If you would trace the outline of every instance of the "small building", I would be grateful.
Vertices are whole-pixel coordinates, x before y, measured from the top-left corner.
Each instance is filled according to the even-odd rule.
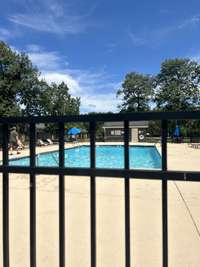
[[[123,141],[124,131],[124,123],[122,122],[105,122],[103,126],[104,132],[104,141]],[[132,142],[144,141],[147,128],[148,128],[148,121],[131,121],[129,124],[129,130],[130,128],[129,135],[129,141]]]

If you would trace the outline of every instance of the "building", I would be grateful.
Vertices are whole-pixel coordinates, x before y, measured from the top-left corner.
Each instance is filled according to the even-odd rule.
[[[103,126],[104,132],[104,140],[107,141],[123,141],[124,130],[124,126],[123,122],[105,122]],[[129,123],[130,132],[129,139],[130,142],[134,142],[143,141],[145,138],[145,134],[148,127],[148,121],[134,121]]]

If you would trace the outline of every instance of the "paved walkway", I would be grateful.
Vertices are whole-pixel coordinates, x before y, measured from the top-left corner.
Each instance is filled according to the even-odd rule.
[[[169,267],[200,267],[200,238],[199,234],[200,226],[200,183],[178,182],[168,182],[169,192]],[[161,202],[161,181],[131,180],[131,245],[132,267],[162,267]],[[124,267],[124,255],[124,179],[104,178],[97,178],[97,267]],[[67,267],[90,267],[90,223],[89,216],[90,212],[89,177],[66,177],[66,235],[67,239],[66,250]],[[53,267],[58,266],[58,179],[54,176],[37,176],[37,259],[39,267]],[[11,267],[29,266],[29,179],[27,175],[13,174],[10,178],[10,243]],[[186,145],[178,145],[169,144],[168,150],[169,160],[169,169],[200,170],[200,150],[190,148]],[[0,238],[0,259],[2,259],[2,239]],[[2,209],[0,211],[0,223],[2,222]],[[55,145],[47,149],[56,150]],[[2,195],[2,187],[0,178],[0,192]],[[0,236],[2,236],[2,224],[0,226]],[[48,148],[39,148],[41,152]],[[0,209],[3,208],[0,202]]]

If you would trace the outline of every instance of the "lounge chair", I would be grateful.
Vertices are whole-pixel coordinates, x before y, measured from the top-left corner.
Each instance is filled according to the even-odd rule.
[[[53,145],[53,141],[52,140],[48,138],[49,139],[46,139],[47,144],[49,145]]]
[[[48,144],[43,142],[41,139],[38,139],[37,144],[39,146],[47,146]]]
[[[200,143],[190,143],[188,146],[191,148],[199,149],[200,147]]]

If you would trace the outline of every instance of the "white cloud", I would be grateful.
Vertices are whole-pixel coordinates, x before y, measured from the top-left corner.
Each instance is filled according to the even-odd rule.
[[[53,83],[60,84],[61,82],[65,82],[68,86],[70,90],[70,93],[77,96],[82,92],[82,89],[78,81],[72,77],[72,76],[67,73],[55,72],[42,72],[41,78],[46,80],[49,84]]]
[[[38,4],[37,1],[32,2],[29,8],[26,8],[26,11],[22,13],[11,14],[8,18],[8,20],[15,24],[28,28],[41,32],[54,33],[59,35],[72,34],[77,34],[85,31],[89,27],[94,26],[94,23],[89,22],[89,18],[91,14],[93,9],[88,7],[85,13],[75,12],[74,8],[69,3],[61,2],[59,4],[54,1],[48,1],[44,0],[43,2]]]
[[[40,46],[35,44],[31,44],[26,46],[26,51],[34,66],[35,64],[40,70],[44,71],[55,70],[63,68],[67,68],[65,67],[69,65],[68,64],[67,60],[65,60],[65,56],[61,58],[58,52],[52,51],[46,51]]]
[[[193,16],[191,18],[187,19],[175,27],[175,31],[177,28],[177,30],[181,29],[180,30],[186,27],[191,26],[195,26],[199,24],[200,22],[200,15],[197,15]]]
[[[115,112],[117,111],[117,107],[120,102],[119,99],[116,98],[116,94],[114,93],[110,93],[108,94],[104,94],[88,95],[84,95],[81,97],[82,107],[83,112],[88,112],[92,111],[95,112],[106,112],[110,111],[111,112]]]
[[[46,70],[52,69],[56,69],[61,66],[62,62],[61,61],[60,57],[59,57],[58,53],[54,52],[29,52],[28,55],[34,65],[37,65],[39,69]],[[68,65],[67,61],[62,63],[64,64],[65,64],[66,67]]]
[[[63,70],[59,70],[52,72],[42,72],[41,78],[45,79],[49,83],[54,82],[58,84],[64,81],[68,85],[71,95],[81,97],[81,111],[85,113],[86,112],[90,112],[92,111],[99,112],[116,111],[120,100],[116,98],[116,91],[119,87],[119,83],[109,81],[107,77],[103,77],[102,73],[91,73],[87,71],[81,70],[69,69]],[[103,94],[103,88],[105,92]]]
[[[129,31],[128,30],[128,34],[131,40],[133,45],[138,46],[140,46],[144,44],[144,40],[141,38],[135,35],[133,32]]]
[[[185,19],[174,24],[154,29],[146,29],[145,31],[141,32],[138,34],[136,34],[129,30],[127,31],[128,35],[132,42],[134,46],[144,45],[148,45],[152,43],[157,45],[168,37],[173,36],[173,34],[183,31],[186,35],[190,29],[191,32],[191,30],[198,29],[197,27],[200,23],[200,15],[195,15],[193,16]]]
[[[54,1],[55,2],[49,3],[49,9],[55,16],[56,17],[62,17],[64,13],[64,11],[63,7]]]
[[[53,82],[58,84],[64,82],[68,85],[71,95],[81,97],[81,112],[89,112],[93,111],[98,112],[117,111],[117,106],[120,101],[116,97],[116,90],[120,87],[120,83],[115,81],[116,78],[107,74],[104,70],[93,72],[87,70],[75,69],[69,68],[63,60],[63,57],[57,52],[48,52],[44,50],[40,47],[36,45],[30,45],[26,47],[29,51],[29,56],[35,66],[36,64],[41,72],[41,79],[46,80],[49,84]]]
[[[31,14],[16,14],[9,17],[9,20],[14,23],[28,28],[42,32],[46,32],[60,34],[58,35],[69,34],[76,34],[84,31],[87,26],[82,20],[82,18],[77,16],[78,17],[65,16],[62,20],[58,20],[54,17],[48,14],[40,14],[34,13],[36,14],[29,13]]]

